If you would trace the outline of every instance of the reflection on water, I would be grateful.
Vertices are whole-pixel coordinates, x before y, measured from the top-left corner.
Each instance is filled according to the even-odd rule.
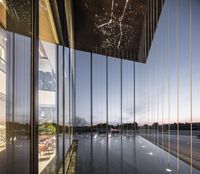
[[[109,134],[108,137],[104,134],[93,134],[92,137],[88,134],[83,134],[81,135],[77,135],[78,143],[78,150],[77,173],[80,174],[86,174],[90,173],[95,174],[131,174],[129,173],[144,174],[148,173],[157,174],[173,173],[175,174],[179,173],[184,174],[189,174],[186,172],[191,166],[184,162],[179,159],[180,165],[179,172],[177,169],[177,158],[158,147],[140,136],[136,135],[136,137],[129,135],[126,136],[118,134]],[[192,168],[193,174],[200,174],[200,172],[196,169]]]

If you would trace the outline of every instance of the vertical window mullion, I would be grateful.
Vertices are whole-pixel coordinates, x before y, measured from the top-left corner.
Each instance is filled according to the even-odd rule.
[[[37,131],[38,125],[38,81],[39,61],[39,57],[38,53],[39,49],[39,1],[32,1],[32,30],[31,49],[32,53],[31,62],[31,103],[30,101],[31,107],[30,105],[31,111],[31,124],[30,122],[31,128],[31,132],[30,130],[31,136],[31,147],[30,154],[31,152],[30,169],[30,173],[34,174],[38,174],[38,129]]]

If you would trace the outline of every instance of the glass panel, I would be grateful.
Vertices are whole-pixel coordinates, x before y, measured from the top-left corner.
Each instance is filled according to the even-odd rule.
[[[30,71],[31,49],[31,39],[27,37],[17,34],[10,33],[0,29],[0,50],[1,54],[0,63],[0,71],[1,83],[0,87],[1,103],[0,117],[1,133],[1,148],[0,155],[1,163],[4,167],[2,173],[9,172],[13,172],[15,169],[22,173],[26,173],[29,172],[30,166],[30,105]],[[27,165],[26,167],[22,167],[18,169],[22,163]],[[8,166],[14,166],[11,168]]]
[[[55,44],[59,43],[55,22],[59,22],[54,20],[52,4],[49,0],[39,0],[39,37],[40,41],[39,50],[39,130],[38,128],[39,134],[38,150],[39,152],[39,173],[54,173],[58,172],[62,164],[63,160],[63,149],[64,141],[63,132],[64,100],[63,96],[64,86],[64,78],[63,73],[64,69],[63,54],[63,47]]]
[[[92,79],[93,87],[92,85],[93,89],[93,131],[102,134],[102,133],[106,133],[106,129],[107,125],[106,120],[106,57],[101,55],[93,54],[93,70],[92,75],[93,81]]]
[[[134,73],[133,69],[134,63],[133,61],[123,60],[122,63],[122,117],[123,129],[125,134],[129,134],[133,133],[133,132],[134,124],[133,126],[134,120]]]
[[[109,130],[112,132],[116,133],[120,133],[121,123],[121,84],[120,71],[121,67],[120,62],[121,60],[116,58],[110,57],[109,56],[108,63],[108,120]]]
[[[39,51],[40,55],[39,60],[39,127],[38,131],[39,137],[39,142],[38,146],[39,150],[39,173],[43,173],[47,170],[51,173],[55,173],[56,161],[56,155],[57,139],[56,135],[57,129],[57,104],[56,100],[57,92],[56,65],[56,58],[57,52],[56,45],[48,42],[41,41],[40,44]]]
[[[91,104],[90,100],[91,96],[91,87],[90,83],[91,83],[90,75],[91,71],[90,66],[91,64],[90,59],[91,61],[90,53],[80,51],[76,51],[76,118],[75,122],[76,126],[76,130],[78,133],[85,132],[90,132],[91,128]]]
[[[197,33],[199,26],[197,9],[200,5],[197,1],[189,1],[185,0],[181,1],[173,1],[167,0],[165,3],[151,48],[146,64],[136,64],[136,109],[137,121],[139,125],[139,134],[165,150],[168,151],[167,158],[163,161],[166,167],[166,171],[174,171],[192,173],[199,173],[195,168],[199,169],[197,146],[199,142],[198,138],[199,134],[199,121],[197,117],[198,113],[198,75],[198,62],[197,58],[198,53],[197,49],[198,38]],[[175,162],[173,158],[170,153],[177,157]],[[193,127],[191,130],[191,124]]]
[[[190,163],[190,144],[191,146],[190,137],[190,125],[190,33],[190,1],[186,0],[179,1],[178,8],[178,46],[179,70],[179,102],[179,116],[178,121],[179,125],[178,129],[178,148],[177,150],[178,154],[177,154],[180,159],[184,159],[187,161],[186,162]],[[184,166],[182,166],[179,162],[178,167],[179,170],[183,170]],[[190,169],[185,170],[185,172],[190,173]]]
[[[200,9],[200,1],[196,0],[192,0],[191,10],[192,10],[191,14],[192,26],[191,35],[192,43],[191,41],[192,47],[193,48],[189,51],[192,51],[192,131],[192,158],[192,165],[200,170],[200,162],[199,164],[200,158],[199,150],[200,134],[200,116],[199,118],[200,112],[199,106],[200,94],[199,89],[200,83],[199,78],[200,80],[200,68],[199,70],[200,61],[199,57],[200,53],[199,45],[200,35],[199,33],[200,29],[200,24],[199,20],[200,12],[199,7]],[[193,171],[194,173],[194,168]]]
[[[63,125],[64,107],[63,109],[64,103],[64,87],[63,89],[64,81],[64,66],[63,51],[64,47],[60,46],[57,46],[58,55],[57,60],[57,78],[58,88],[57,101],[58,111],[57,109],[58,115],[58,123],[57,140],[58,143],[57,148],[57,163],[56,167],[58,172],[60,168],[63,163],[64,151],[63,153],[64,138]]]
[[[69,147],[70,141],[70,137],[69,133],[70,135],[69,122],[70,121],[69,114],[70,116],[69,109],[69,48],[64,48],[65,50],[64,55],[65,57],[64,62],[65,60],[64,65],[65,65],[64,68],[64,78],[65,76],[64,83],[64,107],[65,105],[64,109],[65,125],[64,129],[65,135],[65,156],[67,152]]]
[[[76,106],[75,108],[76,102],[76,76],[76,63],[75,58],[76,60],[75,54],[75,50],[71,48],[69,50],[70,54],[69,55],[69,73],[70,71],[69,77],[70,81],[69,79],[69,103],[69,117],[70,133],[70,143],[72,143],[73,139],[73,134],[75,133],[74,128],[74,127],[76,124],[76,115],[75,117],[76,110]]]
[[[0,173],[14,173],[17,171],[22,174],[30,173],[30,100],[31,64],[31,26],[32,12],[31,1],[16,1],[14,2],[2,0],[0,2]]]
[[[0,29],[0,83],[1,81],[0,86],[0,173],[6,173],[5,169],[6,167],[6,86],[6,81],[7,77],[6,68],[7,63],[5,62],[7,61],[6,54],[6,40],[4,39],[7,39],[6,35],[6,31]]]

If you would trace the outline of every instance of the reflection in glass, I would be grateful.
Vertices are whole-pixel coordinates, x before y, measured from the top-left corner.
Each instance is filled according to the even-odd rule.
[[[121,84],[120,71],[121,73],[120,59],[115,58],[111,57],[108,57],[108,126],[109,130],[110,130],[115,133],[119,133],[121,130],[121,90]]]
[[[93,90],[93,131],[96,132],[102,133],[106,133],[107,124],[106,120],[106,56],[96,55],[98,54],[93,54],[92,56],[93,62],[92,60],[93,66],[92,76],[93,80],[92,79],[93,86],[92,84]]]
[[[65,149],[64,147],[65,151],[64,154],[66,155],[68,151],[70,143],[70,132],[69,123],[70,119],[69,108],[69,48],[64,48],[64,59],[65,57],[64,62],[65,60],[64,65],[64,121],[65,119],[64,124],[64,133]]]
[[[122,63],[122,120],[123,132],[127,134],[132,134],[134,129],[134,91],[134,69],[133,65],[134,63],[133,61],[123,60]]]
[[[1,156],[1,152],[5,150],[6,146],[6,38],[6,32],[4,30],[0,29],[0,83],[1,81],[0,86],[0,154]]]
[[[56,92],[57,91],[56,86],[56,46],[57,45],[42,41],[41,40],[39,50],[40,55],[39,60],[39,116],[39,126],[38,130],[39,138],[38,142],[39,162],[39,173],[41,173],[48,169],[51,173],[55,173],[55,167],[56,145],[57,147],[56,138],[57,117]],[[49,164],[49,168],[47,167]]]
[[[91,105],[90,101],[91,89],[90,80],[91,82],[90,75],[90,63],[91,65],[90,58],[90,53],[80,51],[76,51],[76,118],[75,122],[76,126],[76,131],[79,132],[85,132],[83,131],[89,132],[91,129]]]
[[[8,32],[2,29],[0,29],[0,91],[0,153],[0,163],[2,166],[0,169],[0,173],[12,172],[17,169],[20,173],[25,173],[29,172],[30,168],[30,71],[31,49],[31,39],[28,37]],[[26,167],[21,167],[23,163]]]
[[[139,125],[138,133],[145,138],[169,152],[168,157],[168,166],[176,165],[177,170],[183,170],[184,164],[180,161],[182,160],[191,166],[184,171],[187,173],[192,173],[193,167],[200,169],[199,161],[200,157],[198,152],[199,136],[200,127],[199,126],[198,101],[199,97],[198,92],[199,88],[198,81],[199,72],[197,67],[199,66],[198,51],[199,33],[198,35],[199,22],[197,22],[199,17],[197,7],[199,8],[200,6],[199,2],[186,0],[180,1],[174,1],[166,0],[163,9],[147,61],[144,65],[136,63],[136,119]],[[170,153],[177,157],[176,162],[172,163]]]

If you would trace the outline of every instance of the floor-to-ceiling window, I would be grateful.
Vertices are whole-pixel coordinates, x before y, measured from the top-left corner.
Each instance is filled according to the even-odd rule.
[[[60,76],[61,74],[58,70],[62,56],[60,56],[61,52],[58,48],[58,34],[55,30],[55,22],[53,19],[52,12],[49,1],[40,0],[39,3],[39,35],[40,39],[39,48],[39,80],[38,108],[39,112],[38,113],[38,125],[39,123],[38,132],[38,151],[39,173],[43,173],[47,170],[51,173],[56,173],[58,169],[57,168],[56,164],[60,165],[59,164],[59,151],[60,139],[59,135],[60,131],[60,122],[62,125],[62,119],[60,119],[62,108],[58,103],[61,101],[60,96],[58,90],[62,89],[60,84],[58,80],[58,72]]]
[[[18,2],[16,1],[11,3],[6,1],[0,1],[0,173],[16,173],[17,170],[20,173],[30,173],[30,162],[31,164],[30,156],[31,152],[30,139],[30,117],[31,75],[31,32],[32,34],[31,26],[32,22],[31,19],[32,15],[31,13],[32,7],[28,5],[25,1]]]
[[[73,138],[73,116],[74,112],[70,114],[70,107],[75,107],[71,99],[75,97],[71,89],[75,87],[74,68],[74,59],[73,50],[69,51],[67,40],[62,38],[62,29],[58,27],[64,27],[60,23],[58,8],[58,3],[44,0],[36,1],[29,0],[15,1],[10,1],[2,0],[0,3],[0,173],[19,173],[23,174],[32,173],[34,169],[36,172],[38,163],[39,173],[54,173],[61,172],[60,168],[64,171],[64,159],[67,154]],[[39,33],[36,31],[39,26]],[[36,18],[39,14],[39,20]],[[34,150],[38,151],[37,155]],[[72,78],[72,82],[68,81]],[[64,6],[63,8],[59,10],[64,10]]]
[[[55,10],[50,1],[40,0],[39,3],[39,51],[39,77],[38,81],[39,89],[38,93],[39,97],[38,106],[38,153],[39,173],[55,173],[67,171],[67,167],[64,161],[69,149],[69,147],[72,141],[72,137],[73,131],[72,126],[73,122],[72,113],[72,99],[71,99],[74,95],[72,91],[72,85],[74,88],[74,83],[72,67],[72,59],[74,62],[74,58],[70,49],[61,44],[62,39],[60,38],[62,35],[61,31],[56,29],[57,25],[61,25],[59,20],[55,21],[55,15],[59,15],[57,10]]]
[[[190,0],[176,1],[172,1],[165,1],[155,35],[148,57],[147,62],[144,64],[136,63],[136,120],[139,126],[138,133],[142,136],[169,152],[166,162],[166,171],[171,171],[175,170],[180,172],[195,173],[200,166],[198,162],[199,158],[199,154],[197,149],[199,141],[198,136],[200,128],[197,107],[198,99],[198,94],[197,90],[198,86],[198,63],[197,59],[198,55],[198,35],[199,21],[197,23],[199,2]],[[170,153],[177,157],[177,159],[174,163],[171,156],[170,158]],[[183,161],[190,165],[186,166],[182,161]]]
[[[39,168],[41,173],[51,161],[55,158],[56,154],[57,138],[56,133],[58,132],[57,127],[57,120],[58,122],[57,113],[57,79],[56,75],[57,75],[56,69],[57,49],[56,45],[51,43],[45,42],[41,42],[40,45],[40,49],[44,51],[43,53],[41,52],[39,63],[39,86],[40,84],[39,91],[39,129],[38,127],[39,141],[38,147],[39,153]]]

